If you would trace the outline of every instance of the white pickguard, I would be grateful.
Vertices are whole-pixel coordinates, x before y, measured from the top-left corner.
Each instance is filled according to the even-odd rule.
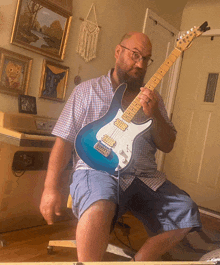
[[[114,123],[116,119],[118,119],[122,120],[121,115],[122,117],[123,113],[121,109],[119,109],[115,117],[111,122],[104,126],[98,131],[96,136],[98,141],[100,141],[105,145],[109,147],[107,144],[102,141],[104,135],[107,135],[112,138],[115,142],[114,146],[110,148],[115,152],[119,159],[119,165],[121,169],[122,169],[127,166],[131,158],[132,154],[132,150],[133,142],[136,136],[146,129],[151,126],[152,122],[152,119],[148,120],[146,123],[138,125],[131,123],[125,122],[124,120],[122,121],[128,125],[128,126],[126,130],[124,131],[118,128]]]

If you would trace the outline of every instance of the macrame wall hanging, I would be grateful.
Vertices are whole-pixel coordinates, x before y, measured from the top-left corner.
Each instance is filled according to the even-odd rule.
[[[80,28],[80,32],[77,46],[76,51],[86,62],[88,62],[93,59],[96,58],[96,52],[97,46],[98,36],[100,29],[100,27],[98,26],[95,8],[94,4],[93,3],[88,13],[86,18],[82,23]],[[94,11],[95,21],[95,22],[88,20],[88,18],[92,10]]]

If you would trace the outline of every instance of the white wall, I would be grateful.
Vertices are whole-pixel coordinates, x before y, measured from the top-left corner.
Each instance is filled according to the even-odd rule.
[[[188,1],[183,11],[182,17],[181,30],[187,30],[194,26],[200,26],[203,22],[208,21],[209,26],[213,29],[219,29],[220,27],[220,14],[219,16],[220,10],[220,1],[218,0],[188,0]]]

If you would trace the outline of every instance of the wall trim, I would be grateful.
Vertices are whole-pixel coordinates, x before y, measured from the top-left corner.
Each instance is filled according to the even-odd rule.
[[[213,212],[210,210],[199,207],[199,212],[206,215],[219,219],[220,219],[220,213],[217,213]]]
[[[220,36],[220,29],[211,29],[207,31],[203,33],[202,33],[201,37],[209,37],[216,36]]]

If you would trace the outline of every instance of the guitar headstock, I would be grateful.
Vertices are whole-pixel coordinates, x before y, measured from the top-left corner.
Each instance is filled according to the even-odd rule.
[[[199,36],[204,32],[211,29],[208,27],[208,23],[206,20],[200,27],[196,27],[192,28],[183,35],[177,40],[176,48],[177,48],[182,51],[183,51],[190,47],[192,43],[193,39]]]

